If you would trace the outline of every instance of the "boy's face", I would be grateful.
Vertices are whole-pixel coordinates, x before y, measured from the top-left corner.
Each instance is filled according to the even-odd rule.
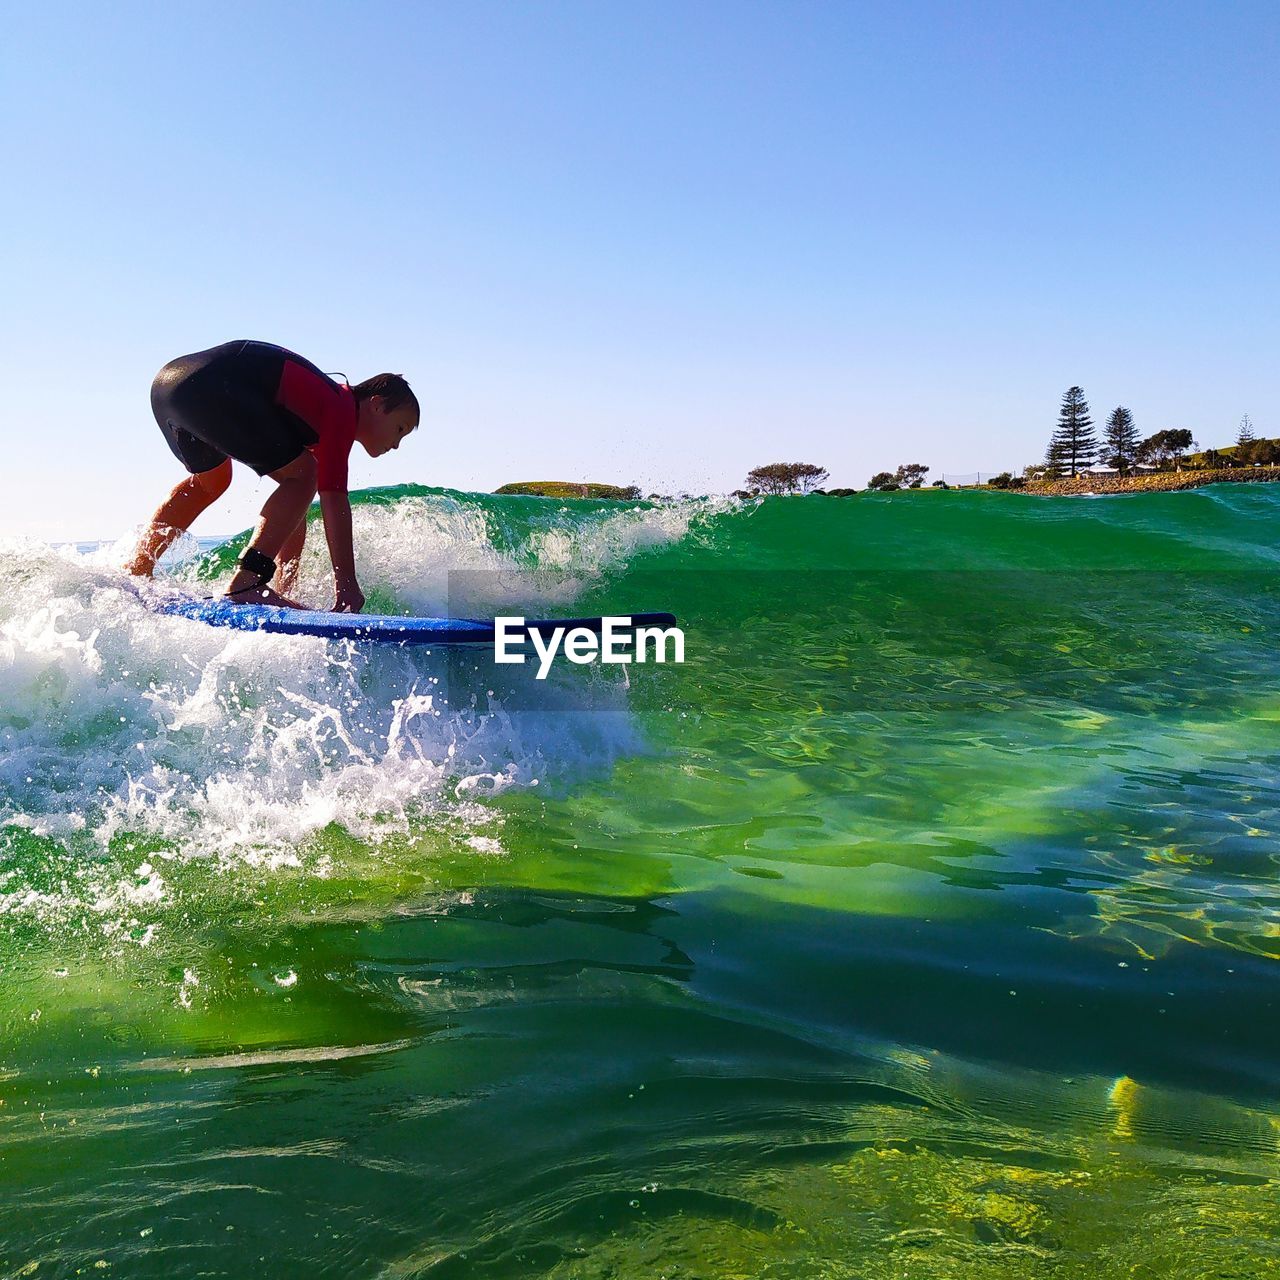
[[[374,396],[368,401],[357,431],[357,438],[370,456],[377,457],[399,447],[401,441],[418,426],[418,413],[410,406],[402,406],[393,410],[387,410],[383,396]]]

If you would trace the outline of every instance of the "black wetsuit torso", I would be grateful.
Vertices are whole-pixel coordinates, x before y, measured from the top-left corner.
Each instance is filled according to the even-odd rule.
[[[312,363],[280,346],[248,340],[238,340],[173,360],[159,372],[151,388],[152,410],[170,448],[189,473],[207,472],[233,457],[264,476],[288,464],[320,439],[315,427],[281,401],[281,383],[286,363],[300,366],[337,391],[336,385]]]

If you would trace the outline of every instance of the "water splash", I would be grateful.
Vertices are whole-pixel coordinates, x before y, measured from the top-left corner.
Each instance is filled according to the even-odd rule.
[[[460,651],[371,649],[313,639],[230,632],[156,614],[146,606],[151,587],[126,578],[118,568],[126,544],[100,546],[88,552],[24,542],[0,545],[0,829],[11,855],[0,866],[0,912],[88,909],[125,923],[169,894],[166,877],[151,864],[174,858],[328,873],[328,861],[314,851],[318,837],[334,826],[368,845],[406,834],[429,815],[482,829],[493,820],[483,801],[513,787],[554,786],[601,772],[645,744],[628,711],[625,684],[597,673],[568,672],[537,685],[522,669],[501,669]],[[586,582],[623,567],[637,552],[684,537],[706,505],[591,509],[563,528],[543,512],[507,525],[457,495],[415,495],[358,505],[357,536],[366,582],[405,612],[450,612],[449,573],[471,570],[487,598],[468,601],[478,612],[500,608],[503,595],[552,610],[571,604]],[[219,552],[182,563],[170,579],[207,589],[210,565],[229,573],[230,556]],[[324,558],[313,537],[300,595],[322,604],[328,579]],[[50,861],[68,860],[64,875],[50,871]]]

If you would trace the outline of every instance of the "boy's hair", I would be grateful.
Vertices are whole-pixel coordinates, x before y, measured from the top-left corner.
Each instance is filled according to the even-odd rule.
[[[404,406],[411,406],[420,417],[420,407],[417,399],[403,375],[390,373],[380,373],[353,386],[352,391],[358,403],[375,395],[383,398],[388,411],[393,411]]]

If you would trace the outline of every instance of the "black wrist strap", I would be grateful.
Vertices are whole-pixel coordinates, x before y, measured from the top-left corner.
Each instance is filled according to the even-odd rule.
[[[242,568],[258,576],[260,580],[258,586],[265,586],[272,580],[277,570],[277,565],[275,561],[253,547],[249,547],[242,556],[239,563]]]

